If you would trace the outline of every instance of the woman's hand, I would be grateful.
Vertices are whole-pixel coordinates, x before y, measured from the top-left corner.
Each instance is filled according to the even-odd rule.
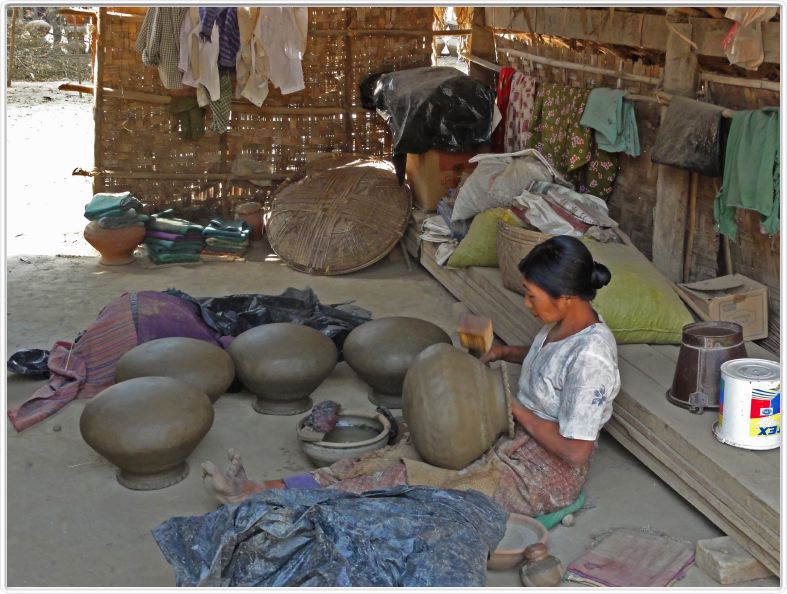
[[[480,357],[480,361],[485,364],[491,362],[505,359],[507,353],[508,347],[503,345],[493,345],[489,350]]]
[[[530,346],[517,346],[494,344],[489,351],[480,357],[481,363],[486,363],[501,360],[516,364],[522,364],[529,350]]]

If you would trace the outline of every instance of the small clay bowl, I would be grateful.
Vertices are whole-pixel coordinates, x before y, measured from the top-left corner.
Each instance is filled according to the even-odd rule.
[[[167,377],[142,377],[128,380],[107,388],[86,404],[80,418],[80,432],[88,445],[119,468],[116,477],[120,484],[133,490],[156,490],[178,483],[188,475],[189,468],[186,459],[207,433],[212,425],[214,417],[213,407],[207,395],[185,382]]]
[[[168,337],[145,342],[125,353],[119,360],[116,367],[115,380],[119,382],[138,377],[158,376],[175,378],[183,381],[206,393],[213,403],[227,391],[235,376],[235,368],[231,357],[221,347],[203,340],[181,337]]]
[[[300,420],[297,427],[297,435],[302,449],[316,467],[328,466],[341,459],[355,457],[383,447],[387,444],[390,432],[390,423],[384,415],[359,410],[341,411],[336,426],[322,437],[320,441],[307,441],[302,438],[302,433],[307,416]]]
[[[548,537],[548,532],[544,526],[531,517],[511,512],[507,522],[505,535],[491,555],[487,562],[487,569],[497,571],[512,569],[525,562],[525,549],[529,546],[538,542],[546,544]]]

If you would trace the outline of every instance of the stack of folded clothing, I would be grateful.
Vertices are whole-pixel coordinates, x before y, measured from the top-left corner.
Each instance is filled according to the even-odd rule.
[[[144,226],[149,217],[141,213],[142,203],[127,191],[120,193],[101,193],[94,195],[90,203],[86,205],[84,215],[88,220],[93,221],[103,228],[110,229],[116,229],[135,226]]]
[[[202,261],[242,261],[249,246],[251,229],[244,220],[214,219],[206,226],[202,232],[205,242],[205,246],[202,251]]]
[[[173,217],[171,209],[151,216],[146,226],[146,233],[144,241],[150,259],[157,264],[198,262],[203,244],[202,232],[203,227],[186,220]]]

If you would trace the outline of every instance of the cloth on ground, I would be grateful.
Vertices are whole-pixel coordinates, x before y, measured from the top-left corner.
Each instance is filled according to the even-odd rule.
[[[497,153],[504,152],[504,142],[507,116],[512,79],[516,72],[515,68],[503,67],[498,74],[498,78],[496,90],[496,103],[501,114],[501,120],[498,125],[493,131],[491,138],[491,151]]]
[[[176,253],[171,252],[161,253],[157,253],[151,250],[148,250],[148,257],[153,263],[159,265],[164,264],[193,263],[200,262],[201,260],[199,252]]]
[[[200,253],[200,260],[204,262],[245,262],[246,260],[244,256],[238,253],[216,252],[210,250],[204,249]]]
[[[153,230],[149,228],[146,231],[146,237],[172,241],[201,241],[202,237],[202,234],[194,231],[190,231],[184,235],[179,234]]]
[[[721,175],[722,169],[721,163],[722,109],[718,106],[675,95],[671,100],[665,116],[659,128],[651,154],[651,162],[697,171],[705,176],[714,177]]]
[[[218,65],[225,68],[235,69],[236,59],[240,45],[237,8],[233,7],[200,7],[199,11],[201,22],[200,38],[203,42],[212,43],[212,33],[214,24],[219,28],[219,46]]]
[[[203,118],[203,110],[198,104],[196,97],[190,96],[173,97],[168,108],[169,112],[174,114],[178,117],[179,123],[179,135],[182,140],[197,140],[205,134],[205,128]]]
[[[39,389],[24,403],[8,412],[8,417],[16,430],[21,431],[41,421],[61,409],[74,398],[90,398],[114,383],[115,366],[122,355],[139,344],[159,338],[179,336],[204,340],[220,345],[219,334],[205,325],[192,305],[174,297],[154,291],[123,294],[103,308],[94,322],[71,343],[57,340],[51,350],[48,363],[50,377],[48,384]]]
[[[623,99],[627,92],[623,90],[604,88],[596,88],[591,90],[580,122],[582,126],[588,127],[595,130],[595,139],[597,147],[610,153],[623,152],[631,156],[639,156],[640,148],[634,103]]]
[[[535,99],[537,78],[517,71],[512,78],[507,111],[505,119],[505,128],[503,152],[508,153],[515,152],[527,148],[531,134],[530,129],[531,117]]]
[[[168,216],[171,211],[164,212],[151,215],[150,219],[145,227],[150,230],[163,232],[181,235],[185,235],[191,232],[201,234],[203,230],[203,226],[191,222],[187,220]]]
[[[167,89],[178,89],[182,87],[182,74],[178,67],[181,24],[184,16],[189,10],[185,7],[152,7],[147,10],[139,31],[134,48],[142,57],[143,64],[157,67],[162,84]]]
[[[780,222],[779,111],[775,108],[734,112],[727,143],[722,187],[714,201],[714,218],[720,232],[734,240],[737,232],[736,209],[740,208],[757,211],[763,218],[761,225],[765,233],[772,236],[779,231]]]
[[[239,504],[227,505],[203,516],[171,518],[153,529],[152,534],[168,562],[175,568],[177,586],[243,586],[368,587],[481,586],[485,584],[487,555],[495,549],[504,535],[507,514],[482,494],[438,489],[401,487],[356,495],[323,490],[275,489],[257,493]]]
[[[299,436],[306,441],[321,441],[325,434],[333,429],[338,421],[341,405],[335,401],[327,400],[318,403],[314,405],[303,422],[303,428],[299,428]]]
[[[600,536],[600,541],[583,555],[568,566],[564,579],[592,586],[613,587],[666,587],[682,577],[686,569],[694,562],[695,554],[694,544],[658,534],[644,529],[622,528]]]
[[[532,133],[527,146],[537,149],[552,165],[572,182],[580,193],[590,193],[606,200],[611,195],[618,170],[619,158],[616,154],[603,151],[596,146],[592,129],[581,126],[580,122],[590,90],[585,88],[576,88],[553,82],[539,83],[532,113],[530,129]]]

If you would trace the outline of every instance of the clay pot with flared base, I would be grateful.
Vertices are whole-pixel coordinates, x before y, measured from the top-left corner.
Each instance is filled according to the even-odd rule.
[[[133,251],[143,240],[145,236],[145,228],[137,226],[114,229],[106,229],[100,226],[95,221],[91,221],[85,228],[83,234],[85,240],[97,250],[101,255],[99,259],[100,264],[113,266],[129,264],[134,261]]]
[[[450,336],[439,327],[425,320],[407,317],[390,317],[377,319],[360,325],[351,331],[344,342],[343,355],[349,366],[367,383],[374,389],[368,398],[375,404],[396,409],[402,408],[401,394],[405,375],[416,356],[429,346],[438,343],[452,344]]]
[[[258,397],[252,407],[259,413],[277,415],[293,415],[309,410],[313,404],[310,395],[333,370],[338,360],[338,352],[332,340],[320,332],[309,327],[290,323],[270,323],[250,329],[234,339],[227,351],[234,361],[237,374],[243,386]]]
[[[124,354],[117,363],[114,381],[119,382],[138,377],[159,376],[175,378],[185,382],[206,393],[213,403],[230,387],[235,375],[234,365],[230,356],[220,347],[203,340],[181,337],[171,337],[154,340],[141,344]]]
[[[167,377],[145,377],[127,380],[108,388],[85,405],[80,420],[80,432],[88,445],[119,468],[116,476],[119,483],[128,488],[136,490],[149,490],[160,489],[178,483],[188,475],[189,469],[186,460],[211,427],[214,416],[212,404],[205,393],[182,381]]]
[[[245,221],[251,229],[250,240],[258,240],[262,238],[264,229],[262,206],[259,202],[247,202],[237,206],[235,210],[236,219]]]
[[[511,395],[504,363],[489,368],[474,357],[450,345],[437,344],[427,348],[418,355],[406,374],[403,389],[403,411],[415,448],[425,461],[438,467],[457,470],[465,467],[479,457],[492,446],[498,436],[507,432],[512,438],[514,434],[514,420],[510,411]]]

